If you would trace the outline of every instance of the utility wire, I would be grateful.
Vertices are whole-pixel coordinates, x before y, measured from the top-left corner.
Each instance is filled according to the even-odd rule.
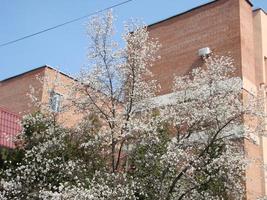
[[[0,44],[0,47],[8,46],[9,45],[25,39],[41,34],[60,27],[64,26],[68,24],[73,23],[75,22],[99,13],[106,11],[111,9],[122,5],[130,2],[134,0],[128,0],[123,2],[122,2],[106,8],[100,10],[83,16],[73,19],[57,25],[52,27],[47,28],[43,30],[36,32],[32,34],[28,35],[25,36],[8,42]]]

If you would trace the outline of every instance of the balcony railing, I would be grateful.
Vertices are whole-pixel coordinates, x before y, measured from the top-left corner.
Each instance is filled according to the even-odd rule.
[[[21,127],[20,122],[21,118],[18,114],[11,112],[4,108],[0,107],[0,147],[15,148],[14,139],[21,130]]]

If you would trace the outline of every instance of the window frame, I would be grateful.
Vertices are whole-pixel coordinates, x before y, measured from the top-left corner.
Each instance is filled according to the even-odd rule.
[[[51,111],[57,113],[61,111],[61,106],[63,95],[59,93],[54,91],[53,89],[50,93],[49,108],[50,106]]]

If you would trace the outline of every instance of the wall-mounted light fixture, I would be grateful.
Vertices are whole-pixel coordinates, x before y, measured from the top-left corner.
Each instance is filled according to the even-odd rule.
[[[204,47],[206,48],[202,48],[198,50],[198,55],[203,58],[205,58],[209,56],[212,52],[210,48],[208,47]]]

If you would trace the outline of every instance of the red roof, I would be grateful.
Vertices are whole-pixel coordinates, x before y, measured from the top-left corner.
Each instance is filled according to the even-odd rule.
[[[14,148],[15,146],[13,139],[21,131],[21,127],[20,122],[21,118],[18,114],[8,111],[8,110],[1,107],[0,108],[0,146],[10,148]]]

